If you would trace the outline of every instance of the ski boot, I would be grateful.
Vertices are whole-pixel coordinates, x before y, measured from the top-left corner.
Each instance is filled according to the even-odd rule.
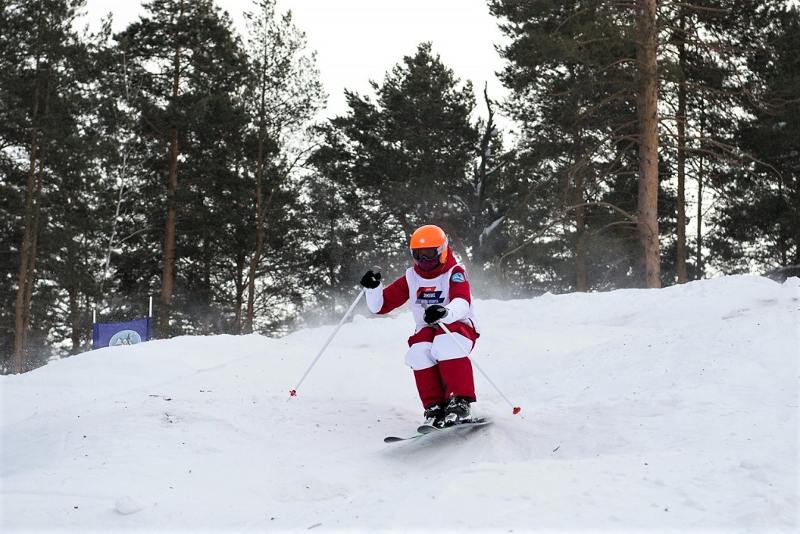
[[[437,428],[442,428],[444,425],[445,409],[443,404],[436,404],[425,409],[424,415],[425,419],[423,425],[433,426]]]
[[[444,411],[444,415],[443,426],[450,426],[471,420],[470,411],[470,399],[463,397],[452,396]]]

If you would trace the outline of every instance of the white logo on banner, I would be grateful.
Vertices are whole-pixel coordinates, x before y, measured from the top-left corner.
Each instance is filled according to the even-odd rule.
[[[141,337],[139,333],[133,330],[123,330],[118,332],[110,339],[109,346],[130,345],[136,344],[142,342]]]

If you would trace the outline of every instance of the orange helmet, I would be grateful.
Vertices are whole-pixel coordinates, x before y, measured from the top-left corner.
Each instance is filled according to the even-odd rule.
[[[438,256],[438,261],[443,264],[447,258],[448,239],[445,233],[440,227],[433,225],[426,225],[419,228],[412,234],[409,247],[411,251],[412,256],[416,262],[433,259]]]

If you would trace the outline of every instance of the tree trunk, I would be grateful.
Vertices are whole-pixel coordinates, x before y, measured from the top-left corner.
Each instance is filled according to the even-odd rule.
[[[167,201],[167,215],[165,225],[165,231],[162,274],[162,284],[160,296],[159,323],[160,338],[170,338],[171,331],[170,326],[171,304],[174,280],[174,267],[176,244],[176,198],[177,184],[178,135],[177,128],[173,127],[170,133],[169,163]]]
[[[77,354],[80,350],[80,335],[81,331],[80,316],[80,306],[79,301],[80,295],[80,291],[76,282],[72,287],[68,289],[68,305],[70,317],[71,333],[71,342],[72,346],[70,352],[72,355]]]
[[[236,261],[236,267],[234,285],[235,283],[235,317],[232,334],[237,335],[242,334],[243,324],[243,315],[244,293],[246,288],[244,271],[246,262],[246,258],[245,254],[237,254]]]
[[[685,184],[686,150],[687,97],[685,75],[686,52],[685,47],[685,18],[682,12],[679,23],[681,32],[679,47],[679,74],[680,78],[678,90],[677,137],[677,176],[678,180],[677,189],[677,251],[676,266],[678,283],[684,283],[688,281],[688,277],[686,261],[687,257],[686,242],[686,217]]]
[[[254,253],[251,257],[248,276],[248,287],[247,310],[245,325],[245,333],[253,333],[255,292],[255,285],[256,273],[263,253],[264,233],[263,179],[264,159],[264,138],[260,132],[258,143],[256,178],[256,189],[255,193],[256,201],[256,245]]]
[[[483,223],[483,216],[485,200],[485,193],[489,185],[490,176],[489,175],[490,165],[494,156],[491,152],[491,143],[495,129],[494,118],[494,113],[491,100],[488,95],[488,83],[485,83],[483,94],[487,109],[487,119],[480,143],[479,163],[474,172],[474,193],[472,205],[472,223],[474,234],[472,241],[472,259],[475,265],[479,265],[485,260],[483,234],[485,227]],[[463,258],[468,259],[465,248]]]
[[[33,285],[30,277],[32,269],[30,267],[36,252],[35,240],[38,229],[35,224],[37,220],[34,213],[38,199],[36,197],[36,168],[38,148],[38,142],[37,129],[33,128],[31,143],[30,159],[26,190],[25,217],[23,236],[20,248],[20,257],[18,283],[15,305],[14,371],[21,374],[24,370],[24,358],[26,351],[27,329],[30,310],[27,296],[29,286]]]
[[[29,171],[27,177],[23,236],[20,248],[20,262],[15,310],[14,371],[21,374],[25,369],[25,356],[27,352],[27,335],[29,326],[37,251],[40,215],[39,198],[42,186],[44,167],[44,141],[40,134],[37,124],[39,120],[39,105],[42,81],[39,76],[40,58],[37,57],[35,66],[36,80],[34,84],[31,123],[32,127],[29,162]],[[48,96],[50,71],[48,67],[44,83],[45,100],[42,114],[46,115],[48,111]]]
[[[169,130],[170,140],[169,150],[167,194],[167,214],[165,223],[161,295],[160,293],[159,326],[160,337],[167,338],[171,335],[170,321],[174,279],[174,268],[176,244],[176,211],[178,180],[179,133],[177,126],[173,125]],[[175,41],[176,45],[173,63],[172,105],[176,107],[179,94],[181,63],[181,49],[176,35]],[[179,15],[179,19],[183,17],[183,2],[181,2]]]
[[[637,4],[637,56],[640,84],[637,96],[637,107],[639,126],[639,184],[638,207],[638,228],[643,254],[646,287],[655,288],[660,287],[660,263],[658,217],[657,209],[659,180],[658,173],[658,96],[656,0],[640,0]]]
[[[260,86],[258,118],[259,123],[257,152],[256,185],[255,197],[256,205],[256,245],[255,250],[251,258],[248,276],[248,294],[247,311],[244,330],[248,333],[252,333],[254,320],[255,286],[256,273],[263,253],[265,209],[264,205],[263,192],[266,126],[266,96],[267,88],[263,71],[260,81]],[[263,54],[265,60],[268,53],[265,47]]]
[[[786,229],[783,224],[779,224],[778,227],[777,243],[780,256],[780,266],[785,267],[789,265],[788,260],[788,251],[789,247]],[[778,179],[777,183],[778,187],[778,197],[782,202],[784,199],[784,193],[783,180],[781,175],[778,175]]]
[[[212,264],[214,260],[212,256],[213,252],[210,245],[211,239],[207,237],[203,239],[202,252],[202,283],[200,296],[204,305],[205,333],[212,334],[222,331],[222,323],[220,314],[213,312],[213,303],[211,275],[212,268]]]
[[[696,223],[697,227],[696,234],[696,268],[697,272],[696,279],[702,279],[704,275],[704,270],[702,252],[703,239],[702,236],[703,205],[704,158],[701,152],[699,162],[699,166],[697,180],[698,184],[697,203],[697,212]],[[700,139],[703,139],[705,124],[705,108],[701,103],[700,130]]]
[[[576,290],[580,292],[585,292],[589,290],[589,286],[586,247],[586,211],[584,191],[584,181],[582,169],[576,173],[575,180],[575,193],[574,202],[577,207],[575,210],[575,218],[577,238],[575,256],[576,282]]]
[[[337,259],[335,253],[335,247],[339,245],[336,235],[336,212],[334,207],[336,203],[336,188],[333,182],[329,182],[328,195],[329,193],[329,215],[327,220],[328,226],[328,242],[331,247],[331,252],[328,256],[328,278],[332,296],[331,301],[331,314],[335,313],[335,295],[336,277]]]

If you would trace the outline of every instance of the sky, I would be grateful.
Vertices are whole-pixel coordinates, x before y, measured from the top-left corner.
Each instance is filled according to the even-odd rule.
[[[347,109],[343,93],[346,88],[370,95],[369,80],[382,81],[386,72],[408,55],[412,55],[421,41],[432,41],[434,50],[459,78],[473,81],[478,101],[478,114],[486,116],[482,95],[484,84],[488,83],[489,97],[495,100],[503,99],[507,94],[494,73],[502,69],[502,61],[494,46],[503,42],[503,37],[484,0],[317,0],[278,0],[278,9],[282,12],[290,9],[293,13],[296,26],[306,33],[310,49],[316,51],[322,81],[328,94],[328,106],[323,115],[330,117],[344,113]],[[114,16],[114,31],[121,30],[144,12],[139,1],[87,0],[87,16],[90,23],[96,22],[111,11]],[[240,33],[244,33],[243,11],[252,9],[249,0],[216,0],[217,5],[229,13]]]

